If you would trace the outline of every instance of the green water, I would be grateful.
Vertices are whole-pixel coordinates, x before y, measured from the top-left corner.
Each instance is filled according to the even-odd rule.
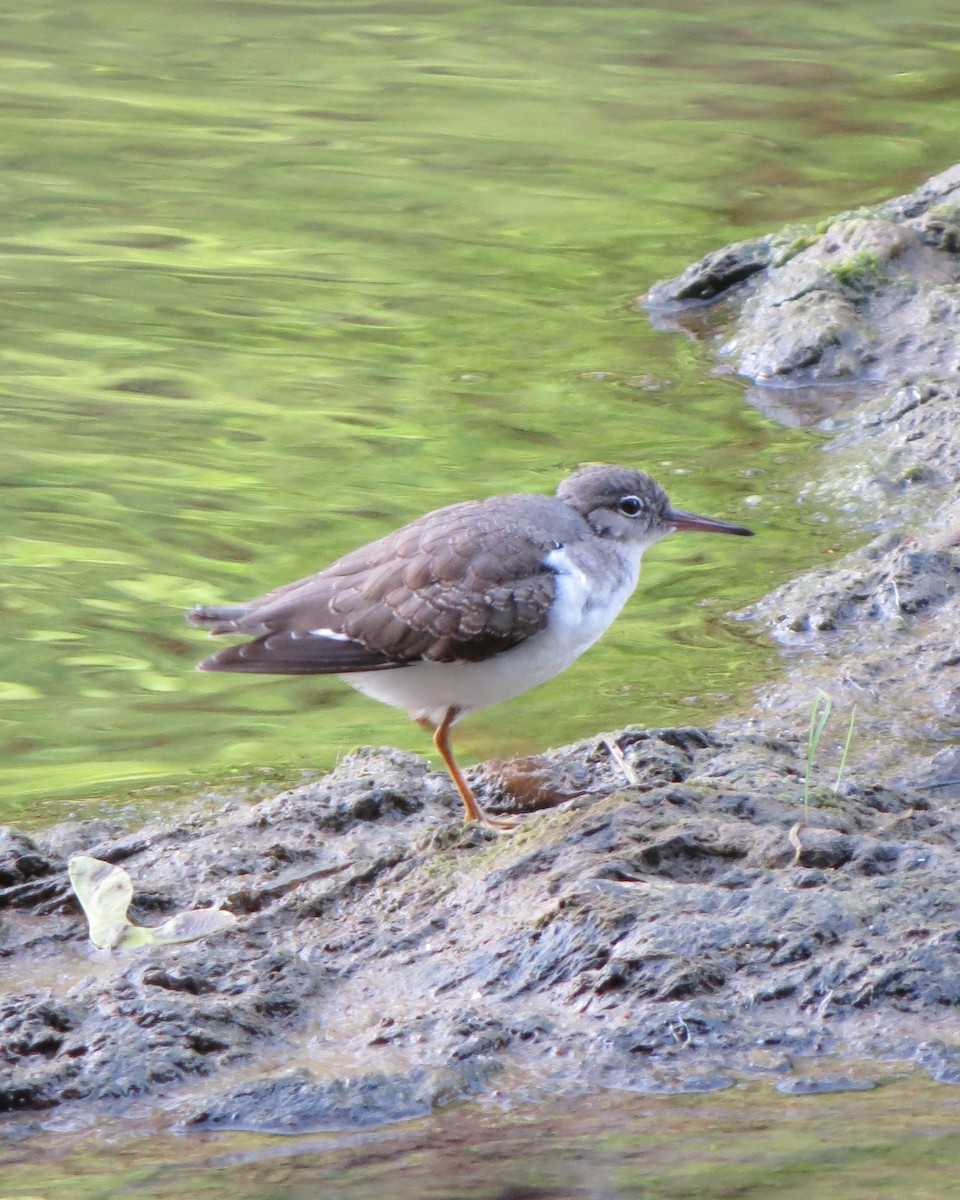
[[[6,649],[0,664],[0,818],[36,822],[77,811],[87,795],[121,801],[139,784],[213,782],[229,771],[328,767],[339,752],[366,741],[424,749],[425,738],[402,715],[361,698],[335,680],[204,678],[191,670],[209,643],[183,626],[180,612],[196,602],[244,598],[302,574],[440,503],[503,491],[549,489],[579,461],[616,460],[651,468],[682,506],[753,523],[762,535],[750,543],[680,537],[650,553],[639,595],[601,646],[553,684],[464,724],[460,743],[468,760],[536,749],[625,723],[695,722],[747,701],[776,659],[750,629],[723,616],[850,536],[831,517],[796,505],[796,486],[815,465],[815,435],[774,425],[744,403],[738,383],[711,375],[709,354],[682,336],[653,332],[631,302],[650,283],[731,238],[904,190],[955,158],[958,20],[950,3],[891,4],[641,4],[221,2],[96,0],[7,6],[0,14],[0,111],[4,201],[0,209],[2,607]]]
[[[235,1135],[158,1136],[135,1142],[112,1128],[99,1144],[66,1132],[0,1148],[1,1200],[175,1200],[215,1200],[228,1195],[235,1200],[371,1200],[673,1200],[751,1197],[784,1200],[934,1200],[960,1196],[960,1092],[919,1078],[898,1079],[891,1074],[875,1091],[804,1097],[779,1096],[768,1082],[702,1096],[642,1096],[612,1092],[581,1099],[496,1110],[463,1108],[374,1132],[283,1139]],[[32,1165],[43,1152],[44,1168]]]

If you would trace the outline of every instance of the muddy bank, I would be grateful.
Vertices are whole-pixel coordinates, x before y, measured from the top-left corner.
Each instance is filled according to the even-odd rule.
[[[625,784],[624,767],[601,740],[559,754],[593,767],[593,789],[507,838],[461,824],[452,788],[416,757],[388,751],[356,755],[323,780],[253,806],[229,806],[216,817],[113,836],[104,829],[58,829],[35,843],[8,838],[3,858],[4,946],[8,971],[59,972],[64,985],[6,996],[0,1006],[3,1109],[35,1117],[66,1104],[112,1111],[146,1096],[186,1123],[287,1131],[371,1124],[410,1116],[493,1087],[526,1097],[606,1086],[653,1091],[726,1087],[743,1071],[787,1076],[805,1056],[838,1053],[915,1059],[942,1079],[960,1078],[960,1052],[951,1045],[960,993],[960,818],[893,790],[850,785],[840,795],[818,788],[804,815],[801,753],[796,745],[760,737],[729,740],[690,729],[620,733],[615,743],[639,784]],[[62,854],[77,849],[124,864],[136,880],[140,920],[154,920],[185,905],[225,904],[241,917],[236,929],[201,942],[123,956],[91,955],[67,892]]]
[[[960,792],[958,641],[960,394],[941,368],[922,365],[906,380],[894,354],[870,399],[835,420],[820,474],[802,499],[842,506],[864,530],[864,548],[787,585],[743,614],[784,647],[785,671],[749,712],[714,729],[626,730],[474,778],[486,802],[537,809],[512,836],[463,825],[452,784],[417,757],[393,751],[357,753],[321,780],[259,803],[198,801],[197,811],[132,832],[104,821],[59,826],[31,839],[10,831],[0,841],[0,1137],[43,1121],[84,1122],[133,1111],[186,1125],[288,1131],[378,1125],[481,1093],[526,1098],[606,1087],[653,1091],[720,1088],[749,1073],[804,1090],[824,1054],[917,1063],[942,1082],[960,1082],[960,816],[950,798]],[[136,882],[135,920],[152,925],[186,908],[221,904],[239,917],[235,927],[202,941],[121,955],[93,952],[66,878],[66,859],[79,851],[123,865]],[[835,707],[804,804],[807,724],[816,688],[829,692]],[[925,196],[946,205],[948,173],[886,209],[883,222],[912,229]],[[743,311],[756,302],[761,274],[770,284],[812,245],[739,277]],[[846,716],[857,703],[851,758],[837,792],[833,789]],[[958,332],[929,306],[939,347]],[[947,237],[930,252],[955,259]],[[930,264],[904,251],[890,262]]]

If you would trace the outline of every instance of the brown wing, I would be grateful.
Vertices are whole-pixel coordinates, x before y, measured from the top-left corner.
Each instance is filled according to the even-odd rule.
[[[187,619],[216,634],[248,633],[256,640],[223,650],[200,664],[201,669],[289,674],[340,673],[396,668],[417,661],[477,661],[516,645],[543,628],[554,596],[555,574],[545,563],[546,556],[568,536],[579,535],[581,518],[554,498],[528,495],[461,504],[442,509],[348,555],[321,572],[285,586],[245,605],[198,608]]]

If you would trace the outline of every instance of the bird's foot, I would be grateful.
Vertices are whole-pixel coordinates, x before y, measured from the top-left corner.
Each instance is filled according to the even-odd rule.
[[[478,806],[476,814],[470,814],[467,818],[468,822],[474,822],[485,826],[499,832],[513,832],[521,826],[522,820],[520,816],[492,816]]]

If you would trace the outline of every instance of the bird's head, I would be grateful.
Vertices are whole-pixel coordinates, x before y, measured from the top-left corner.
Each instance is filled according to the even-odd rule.
[[[677,531],[693,531],[752,536],[753,531],[743,526],[673,508],[665,491],[648,473],[631,468],[611,465],[597,465],[581,469],[563,481],[557,489],[557,497],[584,516],[594,531],[600,536],[625,543],[639,544],[644,548]]]

